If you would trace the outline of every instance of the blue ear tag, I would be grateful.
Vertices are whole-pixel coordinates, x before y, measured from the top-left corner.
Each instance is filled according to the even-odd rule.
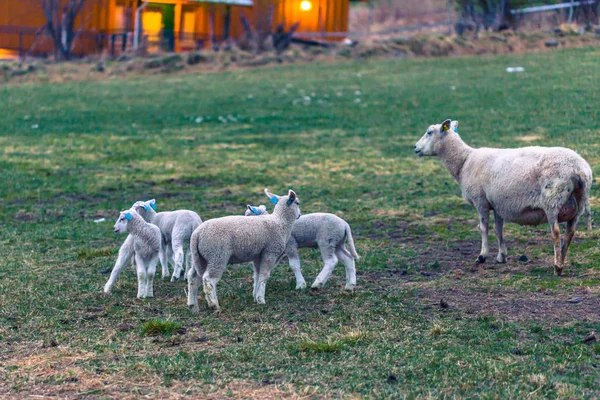
[[[259,212],[257,208],[256,207],[252,207],[251,210],[254,214],[259,215]]]
[[[455,133],[458,133],[458,129],[455,125],[454,129]]]
[[[146,210],[150,210],[150,206],[146,205],[148,204],[143,204],[143,208]]]
[[[131,221],[132,219],[132,215],[128,212],[126,213],[124,214],[126,215],[124,215],[127,220]]]
[[[270,197],[270,201],[274,204],[276,205],[278,202],[278,200],[276,196],[272,196],[274,197]]]
[[[295,198],[288,198],[287,203],[288,206],[292,206],[290,205],[294,202]]]
[[[150,204],[152,208],[152,209],[156,210],[156,205],[154,202]]]

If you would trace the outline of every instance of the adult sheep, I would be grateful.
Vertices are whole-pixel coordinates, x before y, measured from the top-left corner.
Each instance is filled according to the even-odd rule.
[[[432,125],[414,147],[417,156],[439,156],[447,169],[460,185],[463,197],[477,209],[480,219],[479,227],[482,235],[482,247],[477,262],[484,263],[489,252],[488,235],[489,211],[494,210],[495,229],[499,250],[496,262],[506,263],[507,251],[503,236],[503,225],[505,221],[525,225],[549,224],[555,255],[554,272],[557,276],[562,274],[568,249],[575,232],[578,218],[589,205],[589,192],[592,182],[592,171],[588,163],[574,151],[560,147],[528,147],[512,149],[481,148],[475,149],[464,143],[458,134],[458,122],[449,119],[438,125]],[[561,241],[560,222],[566,222],[565,236]]]

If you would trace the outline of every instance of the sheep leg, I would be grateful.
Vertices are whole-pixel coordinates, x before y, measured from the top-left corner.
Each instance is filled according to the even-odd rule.
[[[260,270],[258,274],[258,279],[255,296],[255,300],[257,304],[266,304],[265,298],[266,286],[268,280],[270,276],[272,270],[280,257],[280,255],[265,254],[260,261]]]
[[[207,268],[207,264],[206,259],[202,257],[197,247],[197,237],[192,236],[190,243],[191,259],[191,264],[192,264],[187,276],[188,284],[188,299],[187,303],[192,312],[199,313],[198,294],[199,287],[203,276]]]
[[[136,267],[138,282],[138,289],[137,298],[144,298],[146,295],[146,288],[147,282],[146,284],[147,277],[146,266],[146,262],[140,257],[136,254]]]
[[[565,266],[568,249],[573,238],[575,234],[577,226],[578,218],[575,218],[567,222],[565,233],[565,238],[562,243],[561,250],[561,262],[563,266]]]
[[[344,263],[346,271],[346,279],[345,290],[349,291],[353,291],[356,284],[356,274],[355,263],[354,259],[351,254],[347,251],[343,245],[336,249],[336,254],[339,260],[340,260]]]
[[[485,263],[487,257],[489,253],[489,243],[488,239],[489,227],[489,209],[487,208],[482,210],[478,210],[480,217],[479,230],[480,228],[482,241],[481,247],[481,251],[476,261],[477,264]]]
[[[173,251],[174,269],[173,273],[171,277],[171,282],[177,281],[180,277],[183,269],[184,255],[183,246],[183,242],[174,236],[172,244]]]
[[[258,285],[260,268],[260,262],[258,261],[254,261],[253,264],[253,298],[256,298]]]
[[[494,221],[495,233],[497,238],[498,246],[498,254],[496,260],[499,263],[506,263],[507,259],[507,249],[504,241],[503,234],[503,219],[494,211]]]
[[[290,266],[294,273],[296,281],[296,290],[304,289],[307,285],[301,271],[301,265],[299,255],[296,247],[287,249],[287,254]]]
[[[134,257],[133,242],[133,236],[128,236],[126,240],[123,244],[119,250],[118,258],[112,271],[109,279],[104,287],[104,293],[109,294],[123,269],[131,260],[133,264]]]
[[[562,262],[563,258],[562,256],[562,252],[561,235],[557,217],[550,219],[549,217],[549,222],[551,238],[553,243],[555,257],[554,266],[554,274],[559,276],[563,273],[564,266]]]
[[[222,262],[209,262],[205,271],[202,278],[203,282],[203,287],[205,295],[206,300],[209,308],[213,308],[218,311],[220,310],[217,294],[217,285],[221,278],[225,270],[227,265],[226,261]]]
[[[149,298],[153,297],[153,283],[154,277],[156,273],[156,268],[158,261],[158,257],[153,257],[150,261],[148,265],[147,271],[146,286],[145,297]]]
[[[338,258],[335,254],[335,249],[333,249],[327,245],[322,246],[320,245],[321,250],[324,263],[324,267],[315,280],[311,286],[311,289],[319,289],[323,287],[326,283],[332,274],[335,267],[338,262]]]
[[[162,269],[162,279],[163,279],[170,276],[168,266],[168,261],[169,257],[168,250],[168,245],[161,243],[161,246],[159,252],[159,257]]]
[[[193,268],[192,267],[191,250],[189,247],[186,253],[185,260],[186,267],[184,276],[186,281],[188,278],[189,271]]]

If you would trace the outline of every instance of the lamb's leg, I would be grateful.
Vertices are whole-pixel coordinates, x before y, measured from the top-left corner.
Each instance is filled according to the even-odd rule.
[[[184,259],[183,242],[182,238],[178,237],[179,236],[174,236],[172,242],[174,269],[171,279],[171,283],[177,281],[180,277],[182,272]]]
[[[109,279],[104,287],[104,293],[109,294],[123,269],[129,262],[129,261],[134,259],[133,240],[133,236],[128,236],[126,240],[123,244],[119,250],[118,258],[112,271]]]
[[[191,254],[191,250],[189,247],[186,253],[185,260],[186,267],[184,276],[185,276],[186,281],[188,279],[188,275],[191,268],[192,268]]]
[[[489,227],[489,208],[479,209],[478,210],[480,217],[479,230],[480,228],[481,234],[482,242],[480,255],[478,257],[476,261],[477,264],[485,263],[486,259],[489,254],[489,243],[488,239]]]
[[[355,262],[352,256],[345,248],[342,243],[342,246],[336,249],[336,254],[339,259],[344,263],[346,272],[346,279],[345,290],[353,291],[356,285],[356,275]]]
[[[559,276],[562,274],[564,267],[563,263],[561,237],[560,229],[557,216],[553,216],[548,218],[551,238],[553,243],[555,257],[554,266],[554,274]]]
[[[221,278],[225,270],[227,265],[227,260],[215,262],[213,261],[208,262],[207,268],[203,275],[203,287],[208,305],[209,308],[213,308],[220,311],[217,295],[217,285]]]
[[[136,254],[136,267],[138,282],[138,289],[137,298],[144,298],[146,295],[147,276],[146,267],[146,262],[140,257]]]
[[[565,237],[561,247],[561,263],[563,267],[566,263],[566,259],[568,250],[571,242],[575,234],[577,227],[578,218],[577,217],[567,222],[565,233]]]
[[[197,272],[195,268],[192,268],[188,273],[187,279],[188,281],[188,299],[187,303],[189,308],[194,312],[199,313],[198,294],[199,286],[202,278]]]
[[[156,268],[158,261],[158,257],[153,257],[150,261],[148,265],[147,272],[146,288],[146,292],[145,297],[149,298],[153,297],[153,283],[154,277],[156,273]]]
[[[315,280],[311,286],[311,289],[319,289],[323,287],[330,277],[335,267],[338,262],[338,259],[335,253],[335,248],[333,248],[327,243],[319,243],[319,245],[322,255],[324,263],[324,267]]]
[[[257,291],[259,278],[260,266],[260,262],[258,261],[254,261],[253,264],[253,298],[256,298]]]
[[[503,219],[494,211],[494,221],[495,233],[497,238],[498,246],[498,254],[495,260],[499,263],[506,263],[507,259],[507,249],[504,241],[503,234]]]
[[[167,246],[165,243],[161,243],[161,246],[159,252],[159,257],[162,269],[162,279],[166,279],[165,278],[170,276],[168,266],[168,259],[169,259]]]
[[[255,301],[259,304],[266,304],[265,297],[266,288],[266,284],[270,276],[272,270],[280,257],[280,255],[275,255],[267,253],[263,255],[260,261],[260,270],[258,276],[258,280],[255,297]]]
[[[296,290],[302,289],[306,288],[307,285],[301,271],[301,265],[299,256],[297,248],[287,248],[286,250],[290,266],[294,273],[296,281]]]

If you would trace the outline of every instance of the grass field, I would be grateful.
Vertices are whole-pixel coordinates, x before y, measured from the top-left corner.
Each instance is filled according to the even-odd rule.
[[[551,243],[545,225],[535,228],[506,225],[509,264],[474,266],[480,244],[475,210],[460,198],[460,189],[438,159],[417,159],[411,148],[429,125],[447,118],[459,119],[461,136],[472,146],[560,145],[576,149],[600,175],[599,105],[600,51],[592,48],[505,57],[419,60],[296,66],[200,75],[180,75],[99,82],[0,86],[2,132],[0,138],[0,229],[0,397],[33,395],[90,398],[178,397],[186,394],[215,398],[385,397],[430,398],[576,398],[600,396],[600,342],[585,337],[600,330],[600,251],[597,231],[580,231],[571,248],[567,277],[553,277]],[[280,194],[293,187],[300,197],[302,212],[334,212],[350,222],[359,254],[357,291],[351,295],[343,293],[344,271],[340,263],[326,289],[315,293],[294,290],[294,275],[285,263],[277,267],[266,289],[267,306],[253,304],[250,267],[230,266],[218,288],[222,314],[212,313],[201,298],[201,315],[193,315],[186,306],[186,283],[155,280],[154,299],[136,300],[136,277],[130,267],[123,273],[110,297],[101,293],[124,237],[111,232],[117,213],[139,199],[156,198],[159,210],[191,208],[205,219],[244,212],[245,204],[267,204],[264,187]],[[319,251],[302,250],[303,273],[310,284],[322,267]],[[592,190],[592,209],[600,213],[597,185]],[[506,73],[506,66],[525,66],[524,73]]]

